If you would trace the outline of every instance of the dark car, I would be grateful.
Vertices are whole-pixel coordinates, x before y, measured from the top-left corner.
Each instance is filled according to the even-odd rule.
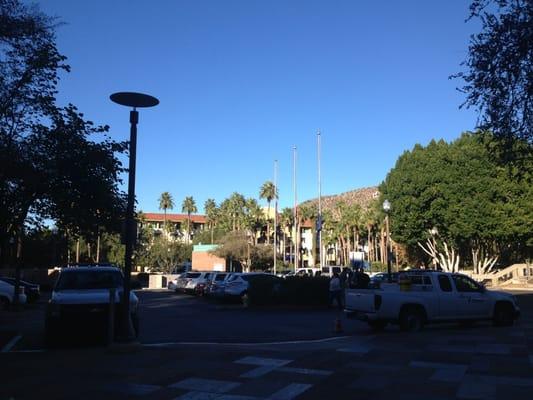
[[[388,275],[386,272],[382,272],[375,275],[370,278],[370,283],[379,285],[381,283],[387,283],[388,281]],[[397,283],[399,274],[398,272],[392,272],[391,275],[391,282],[393,283]]]
[[[40,285],[21,280],[19,282],[21,287],[24,287],[24,291],[27,297],[27,302],[32,303],[38,301],[40,297]],[[15,285],[16,278],[6,277],[0,277],[0,281],[1,280],[14,286]]]

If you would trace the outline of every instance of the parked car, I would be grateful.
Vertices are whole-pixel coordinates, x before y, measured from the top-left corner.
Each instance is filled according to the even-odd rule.
[[[206,290],[206,295],[210,297],[215,297],[219,298],[224,296],[224,289],[226,284],[229,279],[233,274],[233,273],[222,272],[218,272],[213,274],[211,279],[208,283]]]
[[[8,309],[13,302],[15,291],[15,287],[9,283],[4,281],[0,281],[0,310]],[[19,303],[24,305],[27,301],[27,298],[24,292],[24,287],[20,285],[19,290]]]
[[[447,273],[431,270],[410,270],[399,273],[398,284],[381,283],[381,287],[373,289],[346,289],[346,295],[345,310],[348,315],[366,321],[375,329],[382,329],[389,323],[399,324],[402,330],[416,331],[421,329],[426,323],[443,322],[469,322],[479,320],[492,320],[495,325],[504,326],[512,325],[515,319],[519,317],[520,311],[516,298],[508,293],[488,290],[482,285],[464,275],[456,273]]]
[[[388,280],[388,273],[384,272],[380,272],[375,274],[374,274],[370,279],[371,284],[375,284],[379,285],[382,282],[387,282]],[[395,283],[397,283],[399,274],[398,272],[392,272],[391,275],[391,281]]]
[[[282,281],[282,279],[274,275],[265,273],[258,272],[256,273],[234,273],[228,280],[224,288],[224,296],[228,298],[239,298],[244,301],[244,297],[248,295],[249,285],[250,281],[256,279],[260,279],[266,277],[277,280]]]
[[[200,279],[197,283],[194,289],[194,291],[195,295],[200,296],[205,296],[208,285],[212,278],[213,274],[212,272],[207,272],[203,277],[203,279]]]
[[[196,294],[198,284],[202,284],[205,285],[206,277],[209,272],[188,272],[185,277],[185,284],[183,288],[183,291],[190,294]]]
[[[75,267],[61,269],[46,310],[45,328],[46,342],[53,343],[67,331],[79,329],[83,332],[96,328],[108,328],[109,311],[110,289],[116,289],[115,297],[116,311],[116,320],[119,321],[120,315],[120,304],[123,294],[123,276],[121,270],[115,267]],[[138,298],[132,290],[130,296],[130,313],[133,326],[137,335],[139,331]]]
[[[340,274],[345,267],[339,266],[325,266],[321,268],[321,275],[323,276],[327,276],[331,277],[336,273]]]
[[[168,281],[167,285],[167,289],[172,290],[177,292],[179,288],[180,279],[181,280],[185,279],[186,273],[181,273],[177,277],[173,279]]]
[[[27,298],[27,303],[32,303],[38,301],[40,297],[40,285],[21,280],[20,279],[19,286],[24,288],[24,292]],[[0,277],[0,281],[2,281],[10,284],[15,287],[16,278],[6,277]]]
[[[290,272],[284,275],[283,277],[296,276],[315,276],[319,274],[319,273],[322,274],[322,270],[319,268],[299,268],[294,272]]]

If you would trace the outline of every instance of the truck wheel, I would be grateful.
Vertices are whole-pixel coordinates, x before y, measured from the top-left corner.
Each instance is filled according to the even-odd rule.
[[[513,308],[511,304],[507,303],[498,303],[495,307],[493,318],[493,326],[512,326],[514,322],[513,313]]]
[[[368,324],[372,330],[377,332],[382,331],[384,330],[388,323],[385,321],[369,321]]]
[[[401,311],[399,322],[400,328],[402,331],[413,332],[418,332],[423,328],[425,320],[423,312],[415,308],[407,308]]]

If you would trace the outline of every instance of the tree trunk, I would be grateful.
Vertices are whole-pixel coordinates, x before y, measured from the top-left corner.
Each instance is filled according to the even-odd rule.
[[[81,239],[77,238],[76,247],[76,263],[79,263],[80,257],[80,240]]]

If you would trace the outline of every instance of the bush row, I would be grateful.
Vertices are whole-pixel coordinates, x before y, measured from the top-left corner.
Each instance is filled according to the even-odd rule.
[[[320,305],[327,306],[329,295],[329,277],[324,277],[293,276],[282,279],[255,279],[251,281],[248,290],[249,304],[254,305],[271,305],[275,304],[294,305]]]

